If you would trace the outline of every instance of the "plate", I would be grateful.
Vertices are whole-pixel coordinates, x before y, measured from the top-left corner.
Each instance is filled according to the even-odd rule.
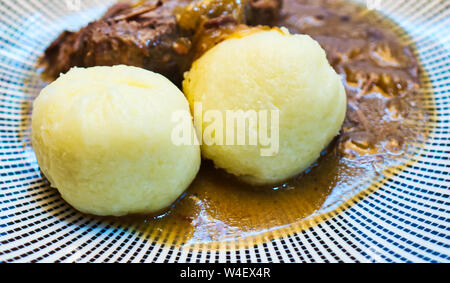
[[[0,243],[0,262],[7,262],[395,262],[449,262],[450,252],[450,128],[450,10],[447,1],[412,0],[408,1],[369,0],[363,2],[397,24],[397,35],[415,46],[415,51],[424,70],[422,95],[431,118],[427,126],[430,133],[419,145],[410,150],[407,161],[401,169],[395,168],[383,172],[383,176],[370,185],[361,182],[359,192],[328,205],[326,214],[310,220],[308,225],[294,232],[273,231],[261,241],[248,242],[244,245],[232,241],[214,248],[209,242],[192,245],[176,245],[170,241],[149,236],[159,232],[149,233],[132,224],[83,215],[72,208],[47,183],[42,176],[30,144],[30,119],[32,102],[44,85],[36,68],[37,59],[53,39],[64,29],[76,30],[103,13],[113,1],[49,0],[7,0],[0,3]]]

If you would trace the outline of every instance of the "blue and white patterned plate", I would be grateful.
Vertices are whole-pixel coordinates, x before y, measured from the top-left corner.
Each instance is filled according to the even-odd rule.
[[[450,8],[447,0],[395,0],[367,1],[383,14],[394,21],[406,32],[405,36],[416,45],[416,53],[428,75],[424,82],[429,85],[424,92],[424,98],[429,101],[428,110],[434,114],[428,124],[431,132],[420,151],[414,152],[411,162],[402,170],[392,172],[386,180],[377,184],[377,189],[358,196],[356,200],[333,212],[328,219],[299,232],[281,236],[250,246],[231,249],[209,249],[207,245],[196,248],[170,245],[153,241],[131,226],[113,225],[108,221],[80,214],[62,200],[56,190],[49,187],[42,177],[30,145],[30,116],[32,102],[43,86],[35,66],[37,59],[52,40],[64,29],[76,29],[102,14],[113,1],[45,0],[5,0],[0,3],[0,220],[0,262],[106,262],[321,262],[325,261],[400,262],[449,262],[450,254],[450,75]]]

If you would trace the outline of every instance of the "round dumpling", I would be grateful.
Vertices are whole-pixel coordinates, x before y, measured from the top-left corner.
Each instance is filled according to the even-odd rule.
[[[88,214],[119,216],[138,213],[155,213],[168,207],[181,195],[194,179],[199,169],[201,160],[199,147],[195,142],[185,145],[176,145],[172,139],[172,133],[176,125],[172,113],[179,111],[189,113],[189,105],[182,92],[166,78],[161,75],[139,68],[124,66],[109,67],[74,68],[45,88],[35,100],[32,118],[32,143],[40,168],[53,187],[57,188],[64,199],[76,209]],[[189,126],[193,129],[192,116]]]
[[[212,160],[216,166],[222,168],[249,183],[259,185],[276,183],[296,175],[308,168],[320,155],[321,151],[337,136],[344,121],[346,110],[346,94],[340,77],[328,63],[325,52],[317,42],[307,35],[292,35],[285,29],[276,28],[231,37],[212,48],[196,61],[189,72],[185,74],[183,89],[194,114],[194,120],[202,121],[201,133],[203,137],[202,154],[207,158]],[[238,132],[240,126],[230,127],[230,123],[238,123],[238,119],[230,119],[229,115],[241,111],[241,115],[248,118],[257,115],[256,123],[251,123],[249,119],[243,122],[247,130],[244,134]],[[258,137],[258,143],[250,145],[250,138],[240,144],[231,137],[240,135],[243,137]],[[211,130],[212,124],[223,124],[222,130],[215,126]],[[269,117],[266,123],[261,117]],[[219,123],[217,116],[221,116]]]

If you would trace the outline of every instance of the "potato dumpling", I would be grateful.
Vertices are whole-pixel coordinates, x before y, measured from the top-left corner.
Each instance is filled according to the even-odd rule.
[[[57,188],[64,199],[75,208],[85,213],[118,216],[136,213],[155,213],[170,206],[190,184],[199,170],[201,159],[199,145],[190,145],[176,146],[172,141],[171,135],[175,124],[172,120],[172,112],[177,111],[189,111],[189,105],[182,92],[166,78],[161,75],[139,68],[123,66],[110,67],[74,68],[45,88],[35,100],[32,118],[32,144],[41,169],[53,187]]]
[[[194,120],[202,120],[203,137],[206,142],[205,129],[211,125],[213,119],[206,119],[198,116],[207,116],[209,110],[218,110],[226,116],[226,111],[239,110],[245,111],[254,110],[258,113],[262,110],[273,110],[279,112],[279,149],[271,156],[264,156],[261,150],[264,146],[260,143],[256,145],[236,145],[203,143],[202,150],[204,157],[212,160],[216,166],[222,168],[249,183],[259,185],[276,183],[292,177],[308,168],[319,157],[321,152],[339,132],[345,117],[346,109],[346,94],[340,77],[328,63],[325,52],[317,42],[307,35],[292,35],[284,28],[250,33],[246,36],[233,36],[212,48],[195,62],[190,71],[186,73],[183,88],[194,114]],[[224,123],[224,136],[230,135],[230,128]],[[247,133],[258,131],[262,125],[259,124]],[[195,111],[196,105],[201,105],[202,111]]]

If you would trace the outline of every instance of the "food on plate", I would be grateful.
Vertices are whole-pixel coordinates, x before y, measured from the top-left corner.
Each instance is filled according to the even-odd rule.
[[[55,80],[61,73],[65,73],[72,67],[109,66],[122,64],[145,68],[162,74],[175,82],[181,82],[183,72],[187,70],[192,62],[197,38],[203,29],[203,24],[210,29],[223,22],[254,25],[259,24],[269,24],[278,16],[282,0],[198,0],[194,1],[184,0],[144,0],[134,4],[130,1],[120,2],[112,6],[101,19],[92,22],[77,32],[64,31],[47,49],[39,64],[44,68],[43,77],[48,80]]]
[[[175,111],[183,111],[188,114],[189,106],[182,92],[172,83],[161,75],[140,68],[124,66],[108,67],[74,68],[45,88],[35,100],[32,118],[32,143],[40,168],[53,187],[57,188],[64,199],[76,209],[89,214],[119,216],[132,213],[155,213],[170,206],[185,190],[196,176],[200,166],[200,150],[198,145],[175,145],[172,141],[172,132],[175,126],[172,116]]]
[[[280,182],[296,175],[308,168],[320,155],[321,151],[337,136],[344,120],[346,111],[346,94],[340,77],[328,63],[325,52],[316,41],[306,35],[293,35],[283,28],[254,32],[242,37],[231,37],[212,48],[196,61],[185,77],[183,89],[194,113],[194,119],[201,119],[197,115],[205,116],[206,111],[219,110],[225,117],[228,110],[258,111],[271,110],[279,111],[279,129],[271,131],[271,135],[279,134],[279,151],[268,156],[260,153],[264,146],[260,143],[256,146],[248,144],[244,145],[221,143],[204,143],[201,150],[204,157],[212,160],[216,166],[222,168],[249,183],[259,185]],[[237,136],[237,126],[229,128],[226,124],[222,136]],[[248,131],[259,132],[261,124],[256,122]],[[195,103],[201,103],[202,111],[194,111]],[[203,132],[212,121],[203,120]]]
[[[140,226],[151,239],[167,239],[174,244],[244,239],[251,234],[266,239],[267,234],[281,227],[303,227],[313,215],[326,216],[331,206],[346,200],[369,185],[379,173],[408,159],[409,148],[426,135],[428,117],[424,108],[430,102],[423,92],[429,85],[422,80],[427,74],[422,73],[411,42],[398,35],[401,29],[374,10],[369,11],[365,6],[341,0],[251,0],[244,1],[212,0],[167,0],[160,3],[147,0],[135,3],[128,1],[114,5],[103,17],[77,32],[65,32],[48,48],[41,62],[45,68],[44,77],[51,80],[75,66],[128,64],[153,70],[169,78],[176,86],[182,86],[183,72],[190,70],[192,63],[220,42],[242,38],[262,32],[281,32],[277,27],[286,27],[291,34],[307,34],[320,44],[333,68],[343,79],[347,100],[347,112],[338,136],[322,152],[320,157],[307,170],[279,184],[254,187],[238,180],[223,170],[217,170],[211,160],[204,160],[198,175],[189,188],[164,214],[139,218],[132,217],[133,225]],[[268,178],[257,179],[253,177],[246,180],[255,183],[269,182]],[[130,217],[114,220],[129,226]],[[217,100],[207,103],[225,103],[227,99]],[[284,162],[280,162],[272,168],[277,171]],[[265,62],[253,62],[248,66],[257,66]],[[234,88],[231,83],[223,89]],[[268,80],[261,85],[269,84],[272,80]],[[229,73],[224,69],[218,72]],[[278,48],[281,53],[285,48]]]

